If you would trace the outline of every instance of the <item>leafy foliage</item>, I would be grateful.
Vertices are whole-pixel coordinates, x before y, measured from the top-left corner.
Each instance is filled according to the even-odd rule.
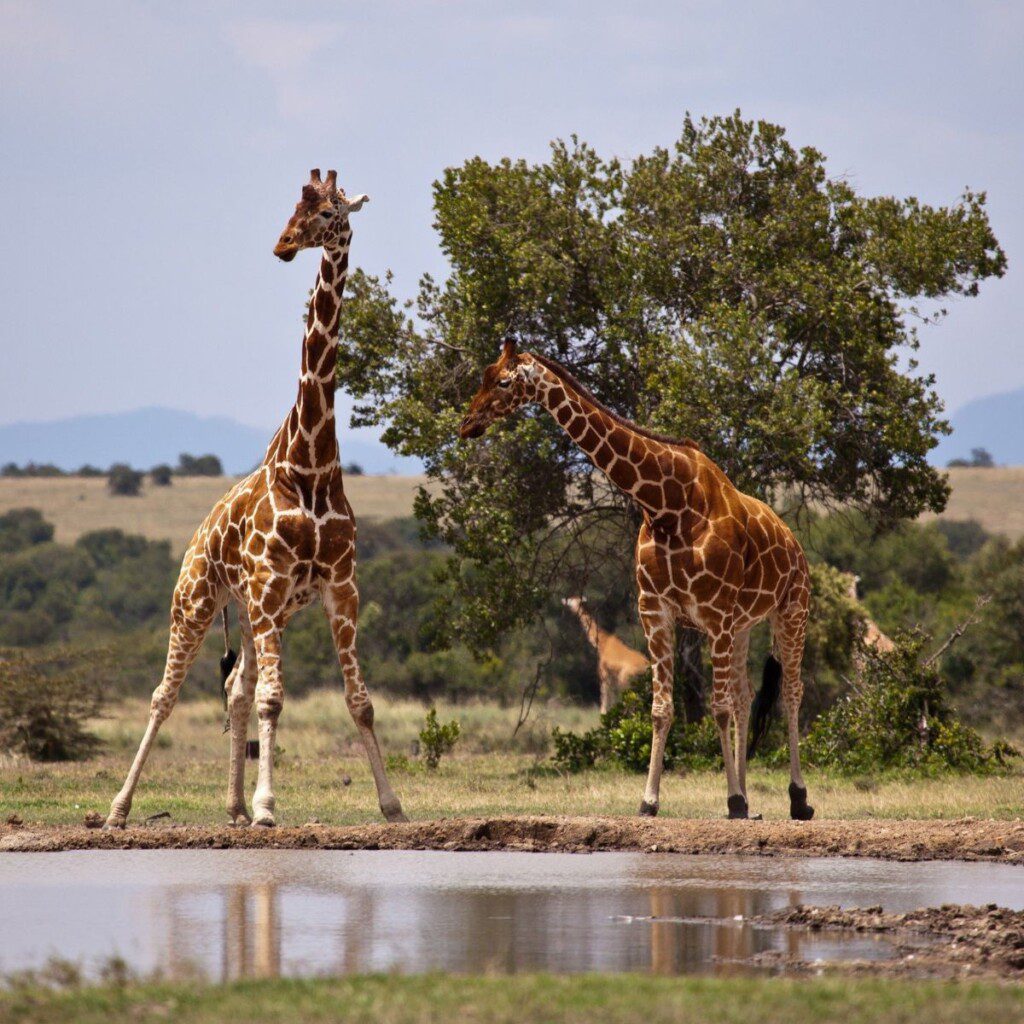
[[[424,728],[418,733],[426,766],[432,770],[437,768],[443,756],[450,753],[458,739],[461,729],[459,721],[455,719],[443,724],[438,722],[436,709],[432,708],[427,712]]]
[[[945,771],[984,772],[998,769],[1016,752],[1003,743],[989,748],[978,733],[962,722],[949,704],[938,668],[923,658],[924,634],[905,633],[896,638],[893,650],[884,653],[865,649],[865,670],[852,691],[816,720],[802,747],[809,764],[853,774],[898,769],[930,773]]]
[[[653,733],[651,718],[652,686],[651,674],[647,672],[636,679],[618,701],[601,718],[601,726],[580,735],[555,728],[552,733],[555,765],[563,771],[576,772],[607,763],[633,772],[645,772],[649,765]],[[664,764],[666,769],[715,767],[721,764],[720,742],[716,726],[710,716],[693,723],[685,722],[679,706],[666,742]],[[676,691],[674,698],[678,705],[680,698]]]
[[[45,521],[40,511],[33,508],[21,508],[12,510],[0,516],[0,553],[16,552],[34,545],[52,541],[54,531],[53,525]]]
[[[99,714],[104,704],[103,692],[99,683],[105,659],[102,652],[93,650],[57,651],[43,655],[10,649],[0,649],[0,749],[21,752],[33,760],[46,761],[77,760],[87,758],[99,747],[99,740],[86,728],[88,720]]]
[[[976,293],[981,280],[1004,273],[1005,258],[989,227],[984,195],[968,191],[952,207],[936,208],[908,199],[862,197],[844,180],[828,177],[821,152],[793,148],[780,127],[735,116],[685,121],[679,140],[624,165],[575,140],[554,143],[546,162],[472,160],[446,171],[434,188],[436,227],[451,273],[443,284],[424,276],[415,301],[403,305],[392,293],[390,278],[351,275],[338,379],[358,400],[354,423],[383,426],[386,443],[402,454],[420,456],[437,487],[421,494],[416,515],[453,548],[447,566],[450,631],[479,650],[493,647],[508,630],[542,619],[550,593],[581,592],[607,554],[630,552],[637,524],[634,511],[547,416],[529,409],[472,445],[457,441],[455,427],[482,372],[507,337],[561,360],[609,406],[639,422],[696,438],[739,486],[762,497],[857,505],[885,525],[944,506],[948,484],[925,458],[946,426],[930,379],[903,357],[917,346],[917,302]]]

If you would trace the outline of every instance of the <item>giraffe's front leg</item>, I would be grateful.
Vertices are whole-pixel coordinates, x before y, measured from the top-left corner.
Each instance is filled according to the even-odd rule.
[[[258,676],[255,691],[255,697],[259,727],[260,748],[257,786],[253,798],[253,825],[271,827],[275,825],[275,797],[273,791],[273,764],[277,726],[283,704],[283,688],[281,672],[281,647],[279,626],[275,625],[264,625],[261,633],[254,624],[254,644]]]
[[[379,745],[374,730],[374,709],[369,693],[363,680],[356,653],[356,633],[359,603],[357,590],[350,579],[324,586],[322,597],[331,628],[344,680],[346,704],[357,727],[369,761],[376,787],[381,811],[388,822],[408,822],[400,802],[389,783]]]
[[[648,777],[639,811],[640,815],[657,816],[660,804],[660,783],[663,770],[664,752],[673,717],[674,617],[660,602],[649,600],[641,593],[640,604],[640,617],[647,638],[652,667],[652,744]]]
[[[246,807],[244,792],[244,778],[248,721],[254,700],[258,674],[255,649],[252,632],[245,609],[240,609],[240,623],[242,635],[242,648],[241,655],[227,683],[228,703],[228,716],[230,731],[230,752],[227,809],[229,819],[236,825],[251,824],[252,818]]]
[[[727,781],[727,805],[729,818],[747,819],[749,815],[747,801],[740,784],[736,761],[732,753],[731,733],[735,709],[733,690],[733,656],[734,638],[731,630],[722,630],[710,635],[711,656],[713,668],[713,686],[711,708],[719,733]]]

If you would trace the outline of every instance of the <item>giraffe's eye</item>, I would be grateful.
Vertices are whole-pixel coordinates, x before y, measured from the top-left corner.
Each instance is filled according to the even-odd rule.
[[[510,387],[512,383],[512,379],[513,378],[509,377],[499,379],[498,384],[499,387],[506,389]]]
[[[333,211],[329,210],[325,210],[320,213],[320,216],[325,219],[329,219],[333,217]]]

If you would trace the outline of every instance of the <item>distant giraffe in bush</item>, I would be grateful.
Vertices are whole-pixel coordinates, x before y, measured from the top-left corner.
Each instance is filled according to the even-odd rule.
[[[858,593],[860,577],[851,573],[845,573],[848,583],[847,597],[862,611],[864,628],[861,640],[864,647],[869,648],[878,653],[886,653],[894,649],[894,642],[880,629],[861,602]],[[852,659],[852,664],[855,676],[859,678],[863,675],[865,667],[863,654],[855,648]]]
[[[597,654],[600,691],[600,710],[602,714],[608,711],[635,678],[649,669],[650,663],[647,658],[624,643],[615,635],[603,629],[586,610],[584,598],[575,596],[564,599],[562,603],[577,616],[589,642]]]

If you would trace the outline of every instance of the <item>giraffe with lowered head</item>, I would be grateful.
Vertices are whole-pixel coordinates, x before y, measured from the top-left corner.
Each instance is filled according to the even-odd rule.
[[[598,675],[600,690],[600,710],[602,714],[608,711],[635,678],[651,667],[648,659],[624,643],[616,636],[601,627],[587,610],[585,598],[574,596],[562,600],[563,605],[576,615],[590,644],[596,652],[598,659]]]
[[[226,681],[230,743],[227,811],[235,824],[274,825],[273,761],[277,726],[284,698],[281,664],[281,633],[292,615],[318,596],[326,609],[344,680],[346,702],[366,749],[382,812],[388,821],[407,820],[389,784],[374,729],[374,710],[356,657],[356,627],[359,602],[355,579],[355,521],[343,487],[335,425],[335,372],[341,304],[347,274],[351,233],[348,217],[368,200],[366,194],[348,198],[336,183],[336,171],[313,171],[273,253],[287,263],[302,249],[322,248],[319,271],[308,309],[297,398],[256,470],[231,488],[209,513],[189,544],[172,600],[170,638],[164,677],[154,692],[148,726],[123,788],[112,803],[106,827],[125,826],[139,777],[159,729],[176,704],[180,688],[213,620],[232,603],[238,610],[242,639],[242,652]],[[246,725],[255,700],[259,725],[259,762],[252,817],[247,812],[244,795]]]
[[[768,505],[737,490],[718,466],[689,439],[673,439],[646,429],[609,410],[558,362],[533,352],[518,353],[514,342],[507,341],[498,360],[488,367],[460,427],[461,438],[478,438],[494,423],[529,402],[541,404],[602,473],[637,505],[643,517],[635,550],[640,615],[653,664],[652,741],[650,769],[639,813],[653,816],[658,813],[664,749],[673,714],[672,696],[675,625],[701,629],[709,638],[713,671],[711,710],[719,730],[727,781],[729,818],[747,818],[746,778],[747,744],[752,692],[746,671],[751,627],[767,618],[773,631],[773,654],[768,660],[754,723],[755,738],[780,687],[786,710],[790,756],[790,813],[794,819],[807,820],[813,816],[800,768],[798,716],[803,687],[800,673],[810,593],[806,558],[791,531]],[[732,723],[736,733],[736,750],[732,749]]]

